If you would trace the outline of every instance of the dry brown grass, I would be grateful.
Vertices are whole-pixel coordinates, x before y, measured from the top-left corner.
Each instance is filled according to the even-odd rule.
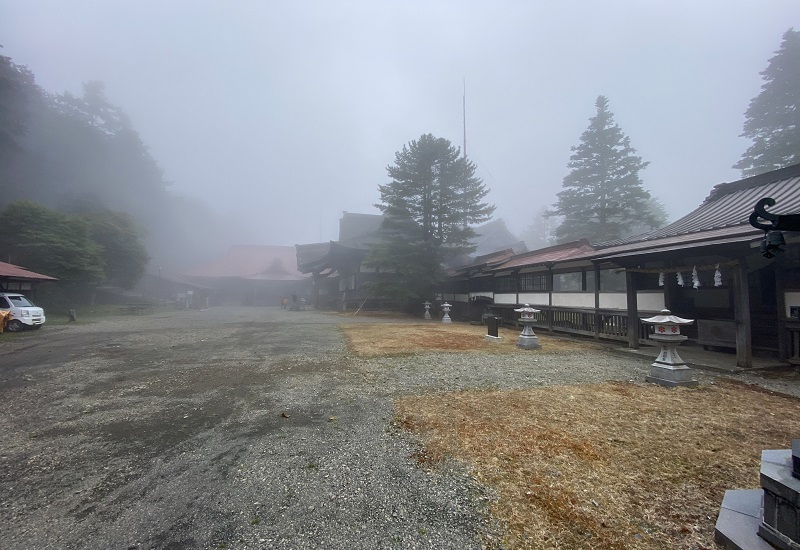
[[[449,455],[473,464],[475,478],[496,490],[498,497],[489,512],[507,526],[506,544],[513,548],[600,548],[604,549],[713,548],[713,529],[725,488],[757,488],[760,457],[762,449],[790,447],[791,437],[800,435],[800,400],[733,382],[702,386],[697,389],[668,389],[653,385],[611,382],[598,384],[541,388],[522,391],[473,391],[401,398],[396,404],[396,420],[403,428],[420,434],[425,445],[418,458],[423,462],[434,463]]]
[[[508,528],[504,543],[511,548],[605,548],[610,549],[713,548],[713,529],[725,489],[758,487],[759,453],[766,448],[787,448],[800,431],[800,400],[730,381],[693,389],[666,389],[658,386],[614,382],[576,386],[561,386],[518,391],[473,391],[401,398],[396,404],[396,422],[405,429],[419,433],[425,444],[417,459],[431,465],[449,456],[471,463],[478,481],[495,489],[498,495],[489,512]],[[342,325],[350,349],[361,357],[439,351],[458,352],[531,353],[515,348],[517,329],[501,329],[502,342],[485,342],[486,327],[460,324],[423,323]],[[559,353],[596,347],[591,341],[563,339],[539,334],[542,351]]]
[[[521,330],[501,328],[498,334],[503,338],[499,341],[489,342],[484,339],[488,329],[484,326],[457,323],[451,324],[430,322],[426,323],[345,324],[341,326],[349,349],[357,355],[364,357],[417,353],[429,351],[484,352],[503,354],[514,353],[530,353],[530,350],[521,350],[516,347],[516,339]],[[597,346],[591,342],[565,339],[537,334],[543,351],[548,352],[587,350]]]

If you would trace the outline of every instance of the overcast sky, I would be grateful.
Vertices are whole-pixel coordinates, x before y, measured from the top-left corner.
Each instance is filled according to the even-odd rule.
[[[378,185],[387,182],[386,169],[403,145],[427,132],[463,145],[462,99],[465,80],[467,152],[490,191],[488,199],[513,232],[522,232],[537,212],[556,201],[571,152],[595,111],[595,98],[606,94],[617,122],[649,166],[641,175],[646,188],[662,200],[674,220],[698,206],[715,184],[740,178],[732,167],[749,143],[740,137],[747,103],[760,92],[761,73],[789,27],[800,28],[800,4],[797,0],[549,1],[357,1],[37,0],[0,0],[0,52],[32,70],[43,89],[79,94],[84,80],[104,81],[110,101],[125,110],[177,193],[199,197],[229,219],[241,219],[254,230],[242,243],[287,245],[336,239],[341,211],[377,213]]]

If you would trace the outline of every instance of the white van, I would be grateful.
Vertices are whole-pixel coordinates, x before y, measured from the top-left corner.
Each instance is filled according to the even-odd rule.
[[[11,311],[11,316],[6,326],[6,330],[10,332],[17,332],[27,328],[39,329],[46,321],[43,309],[34,305],[28,298],[21,294],[15,293],[0,292],[0,310]]]

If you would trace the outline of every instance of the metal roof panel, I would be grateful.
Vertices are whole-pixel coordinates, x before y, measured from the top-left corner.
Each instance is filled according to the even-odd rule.
[[[59,279],[53,277],[33,272],[19,266],[10,263],[0,262],[0,277],[29,280],[54,281]]]

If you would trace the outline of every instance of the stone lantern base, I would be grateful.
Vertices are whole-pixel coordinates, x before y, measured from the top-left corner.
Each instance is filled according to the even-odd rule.
[[[650,369],[650,375],[646,377],[646,381],[668,387],[685,386],[698,386],[698,381],[692,377],[693,370],[688,367],[678,353],[676,347],[687,337],[680,335],[669,335],[653,334],[650,339],[661,343],[661,351]]]
[[[522,334],[518,336],[516,344],[518,347],[526,349],[539,349],[541,346],[538,341],[538,337],[534,334],[530,336]]]
[[[651,365],[650,374],[646,377],[646,381],[668,387],[685,386],[693,387],[698,385],[698,381],[692,378],[693,372],[691,368],[685,365],[669,365],[656,362]]]

